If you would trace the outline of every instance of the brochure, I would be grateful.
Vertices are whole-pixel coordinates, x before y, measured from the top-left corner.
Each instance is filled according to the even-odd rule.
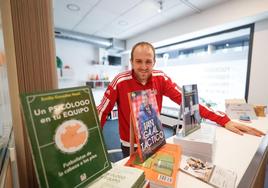
[[[199,159],[192,157],[183,156],[181,160],[180,170],[188,174],[201,180],[202,181],[207,183],[215,187],[222,188],[234,188],[235,186],[236,181],[237,177],[236,173],[230,170],[222,168],[211,163],[203,161]]]

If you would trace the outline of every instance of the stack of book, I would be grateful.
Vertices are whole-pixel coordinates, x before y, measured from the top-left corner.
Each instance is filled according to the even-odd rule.
[[[173,142],[182,146],[182,154],[188,156],[193,156],[209,162],[213,161],[214,152],[215,148],[215,139],[216,129],[214,126],[210,125],[202,125],[201,128],[190,134],[184,137],[179,136],[175,136]]]
[[[88,187],[93,188],[120,188],[124,188],[128,187],[135,188],[144,188],[149,187],[149,181],[145,180],[145,176],[144,171],[139,169],[125,166],[121,166],[117,165],[101,176],[96,180],[91,183]]]

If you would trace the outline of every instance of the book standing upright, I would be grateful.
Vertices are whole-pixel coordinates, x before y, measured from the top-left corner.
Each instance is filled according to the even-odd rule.
[[[171,144],[166,143],[164,133],[161,122],[159,118],[159,113],[157,103],[154,92],[151,90],[143,90],[129,93],[129,102],[131,110],[131,118],[130,137],[135,137],[136,141],[138,147],[136,152],[132,152],[129,160],[125,165],[130,166],[144,170],[146,179],[150,181],[150,187],[176,187],[178,167],[180,163],[181,152],[181,148],[179,145]],[[134,139],[130,139],[131,142]]]
[[[131,122],[132,126],[131,131],[134,130],[135,139],[138,147],[138,152],[141,160],[144,161],[154,153],[162,146],[166,143],[165,138],[164,132],[162,126],[162,124],[159,118],[159,113],[156,99],[153,91],[149,89],[150,90],[146,90],[136,91],[129,93],[129,100],[131,111]]]
[[[182,90],[182,103],[180,108],[179,119],[179,126],[177,127],[177,131],[181,136],[185,136],[191,133],[200,128],[200,124],[201,118],[199,112],[199,103],[197,85],[195,84],[191,84],[193,85],[183,85]]]
[[[98,116],[92,93],[89,87],[76,87],[78,88],[61,89],[47,92],[26,94],[21,95],[21,99],[25,120],[25,124],[32,152],[35,168],[39,182],[40,187],[84,187],[92,181],[100,176],[110,169],[111,166],[99,124]]]

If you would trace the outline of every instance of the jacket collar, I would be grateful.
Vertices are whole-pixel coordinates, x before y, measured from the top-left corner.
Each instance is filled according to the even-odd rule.
[[[135,73],[134,72],[133,68],[132,71],[132,76],[135,81],[140,84],[143,85],[137,78]],[[144,85],[147,85],[151,83],[152,83],[152,73],[151,75],[148,79],[146,84]]]

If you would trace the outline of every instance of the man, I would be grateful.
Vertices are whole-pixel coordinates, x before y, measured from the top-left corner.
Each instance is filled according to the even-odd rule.
[[[189,100],[189,106],[190,120],[192,126],[193,124],[193,128],[195,126],[196,122],[195,117],[195,113],[193,101],[192,97],[190,95]]]
[[[174,83],[173,83],[169,77],[161,71],[153,70],[155,63],[155,52],[154,48],[150,43],[144,42],[140,42],[133,46],[131,53],[131,62],[132,70],[121,73],[115,77],[111,83],[110,83],[98,108],[99,116],[102,126],[104,126],[107,116],[113,108],[115,103],[117,103],[118,111],[119,131],[122,151],[124,156],[129,156],[130,116],[130,108],[128,102],[128,93],[133,91],[150,89],[154,91],[156,98],[159,111],[161,112],[163,96],[166,96],[176,103],[181,104],[182,99],[180,88]],[[205,106],[199,104],[200,114],[202,117],[213,121],[231,131],[241,135],[244,133],[260,136],[264,135],[264,133],[251,127],[246,126],[243,124],[234,122],[229,119],[226,114],[213,111]]]

